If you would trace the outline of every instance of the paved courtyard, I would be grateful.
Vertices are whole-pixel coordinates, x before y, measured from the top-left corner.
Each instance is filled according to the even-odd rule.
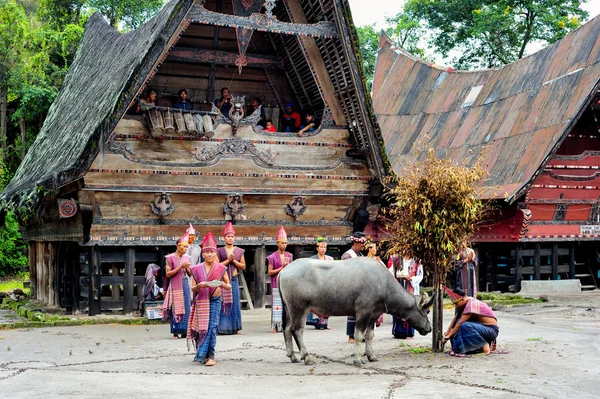
[[[285,354],[282,334],[269,333],[269,310],[243,311],[244,335],[218,337],[217,366],[210,368],[192,362],[193,353],[187,351],[185,340],[171,341],[167,325],[138,326],[108,325],[11,330],[0,330],[0,391],[5,398],[74,397],[152,398],[204,394],[223,397],[256,398],[276,397],[295,398],[446,398],[450,397],[513,398],[594,398],[600,395],[600,293],[594,292],[574,297],[550,297],[550,302],[511,308],[497,311],[500,327],[499,346],[506,354],[457,359],[445,354],[422,353],[422,347],[430,347],[430,336],[401,341],[391,338],[391,316],[386,316],[385,324],[376,331],[374,347],[381,360],[356,368],[351,363],[351,345],[346,343],[344,318],[331,318],[331,330],[323,331],[307,328],[305,338],[308,350],[316,356],[317,365],[291,364]],[[451,319],[452,311],[445,311],[445,323]]]

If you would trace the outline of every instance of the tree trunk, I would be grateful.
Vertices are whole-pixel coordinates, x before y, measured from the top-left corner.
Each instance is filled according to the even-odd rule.
[[[18,124],[20,132],[22,148],[21,160],[23,160],[25,157],[27,151],[26,146],[26,139],[27,141],[26,132],[26,122],[24,118],[20,118],[18,122]]]
[[[435,352],[442,352],[443,350],[442,342],[443,330],[443,292],[440,273],[435,272],[433,278],[433,296],[434,294],[433,313],[432,350]]]
[[[4,150],[6,148],[7,132],[7,88],[0,88],[0,148]]]

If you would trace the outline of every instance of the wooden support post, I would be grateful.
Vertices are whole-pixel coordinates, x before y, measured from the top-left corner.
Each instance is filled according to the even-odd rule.
[[[575,279],[576,274],[575,265],[575,244],[571,242],[569,249],[569,274],[571,279]]]
[[[123,304],[123,313],[128,314],[132,313],[133,309],[133,296],[134,286],[135,264],[135,248],[127,248],[125,255],[125,269],[124,273],[123,296],[124,297]]]
[[[80,314],[81,310],[80,301],[81,292],[80,277],[81,272],[80,259],[80,247],[70,243],[67,247],[69,252],[68,262],[72,268],[66,270],[72,270],[72,280],[73,312],[75,314]]]
[[[89,279],[88,288],[88,315],[92,316],[101,313],[101,297],[100,274],[101,260],[100,255],[100,251],[97,245],[91,248],[88,269],[88,275]]]
[[[266,264],[266,253],[265,246],[255,247],[254,260],[254,268],[255,272],[254,287],[254,304],[255,308],[264,308],[265,304],[264,298],[265,292],[265,276],[267,271]]]
[[[28,243],[28,252],[29,264],[30,286],[34,297],[37,297],[37,290],[36,283],[37,279],[36,260],[36,243],[32,241]]]
[[[553,243],[552,249],[551,270],[551,279],[553,280],[557,280],[558,276],[557,269],[558,271],[558,243]]]
[[[519,292],[521,290],[522,272],[522,268],[521,249],[519,244],[518,243],[516,248],[515,255],[515,292]]]
[[[111,288],[111,299],[114,300],[118,301],[120,298],[120,285],[112,285]],[[119,268],[116,263],[112,263],[111,271],[111,275],[114,277],[118,277],[119,275]]]
[[[490,271],[490,277],[491,281],[490,282],[492,292],[497,290],[497,264],[496,255],[492,253],[489,257],[490,262],[489,263],[491,268]]]
[[[540,280],[541,278],[540,257],[540,245],[539,243],[535,243],[534,254],[534,280]]]

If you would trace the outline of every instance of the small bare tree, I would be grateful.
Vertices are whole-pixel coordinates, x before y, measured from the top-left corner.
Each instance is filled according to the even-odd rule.
[[[443,295],[442,285],[445,279],[452,260],[456,258],[461,242],[469,239],[477,223],[482,219],[487,208],[486,203],[479,199],[478,192],[481,183],[488,174],[479,157],[471,167],[466,164],[438,158],[432,148],[424,147],[417,161],[407,164],[400,176],[393,176],[388,179],[386,194],[391,205],[383,213],[387,231],[391,236],[386,240],[389,247],[388,254],[399,254],[411,256],[421,260],[426,271],[433,276],[433,293],[435,298],[433,308],[433,326],[432,349],[437,352],[442,351],[443,309],[442,305]]]

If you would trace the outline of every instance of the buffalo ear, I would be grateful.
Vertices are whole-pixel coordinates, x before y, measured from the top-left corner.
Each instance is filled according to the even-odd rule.
[[[429,298],[429,297],[427,293],[423,293],[419,302],[418,307],[419,309],[423,309],[425,305]]]
[[[435,294],[423,305],[423,309],[429,309],[433,305],[435,298]]]

